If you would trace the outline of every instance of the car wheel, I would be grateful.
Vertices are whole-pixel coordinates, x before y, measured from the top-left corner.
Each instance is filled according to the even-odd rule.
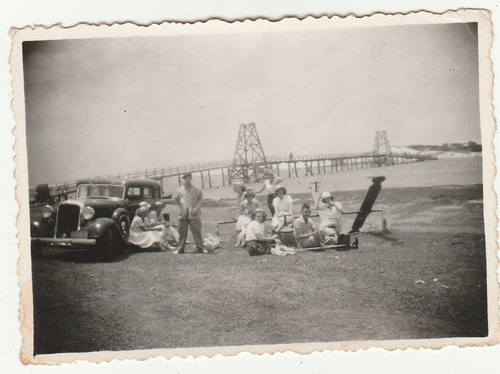
[[[129,233],[130,225],[129,217],[125,215],[121,215],[118,221],[118,225],[121,231],[125,238],[128,238]]]
[[[106,233],[102,238],[98,239],[97,246],[97,250],[99,258],[104,260],[108,260],[112,259],[119,254],[121,247],[121,239],[116,231],[117,230],[110,229]]]

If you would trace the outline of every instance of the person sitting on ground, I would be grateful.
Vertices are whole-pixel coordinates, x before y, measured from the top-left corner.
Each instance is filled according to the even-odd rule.
[[[302,205],[301,212],[301,216],[297,218],[294,222],[294,234],[297,244],[299,248],[310,248],[321,247],[336,243],[332,238],[328,237],[325,239],[323,239],[318,227],[316,225],[310,218],[311,208],[309,204],[306,203]]]
[[[320,228],[320,232],[329,237],[335,238],[336,239],[340,233],[342,228],[342,218],[341,216],[344,211],[342,206],[339,202],[335,201],[331,193],[325,190],[321,195],[319,200],[317,206],[319,210],[319,214],[321,219]]]
[[[241,247],[245,246],[245,230],[251,220],[252,215],[259,206],[261,204],[255,198],[255,194],[253,191],[247,190],[244,195],[245,195],[245,199],[240,203],[240,215],[236,223],[237,238],[237,242],[236,246]]]
[[[266,235],[265,232],[265,227],[264,222],[266,217],[264,211],[260,209],[256,209],[252,215],[252,219],[248,225],[246,229],[246,248],[250,256],[268,254],[270,251],[270,245],[276,242],[278,238],[278,234]]]
[[[280,185],[276,190],[277,197],[273,201],[273,205],[275,213],[272,219],[272,226],[275,231],[279,232],[284,226],[289,225],[293,223],[293,201],[291,196],[286,194],[286,188]]]
[[[247,190],[246,186],[242,183],[235,183],[233,186],[233,191],[237,194],[238,198],[238,203],[244,200],[245,196],[244,195]]]
[[[147,218],[147,223],[151,227],[160,227],[162,234],[162,243],[166,248],[171,249],[175,249],[174,245],[178,245],[179,238],[179,234],[175,229],[169,222],[165,220],[163,213],[163,209],[166,207],[163,201],[159,200],[154,203],[149,212]]]
[[[167,249],[161,244],[162,236],[162,232],[160,227],[151,227],[145,223],[150,205],[147,203],[143,202],[137,210],[135,216],[132,221],[129,232],[129,242],[143,249],[149,249],[151,248],[163,251]]]
[[[266,179],[264,181],[262,188],[255,193],[260,193],[266,189],[268,194],[267,197],[267,204],[272,216],[276,215],[275,214],[275,210],[273,204],[273,202],[276,197],[276,191],[277,187],[282,180],[279,176],[275,175],[273,171],[267,168],[264,173]]]

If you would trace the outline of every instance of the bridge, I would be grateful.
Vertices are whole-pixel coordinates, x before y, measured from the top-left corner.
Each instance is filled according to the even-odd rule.
[[[369,153],[334,154],[300,155],[278,156],[267,157],[265,161],[239,163],[238,167],[246,167],[254,170],[252,181],[258,181],[263,177],[258,171],[265,167],[271,168],[280,176],[289,178],[339,172],[407,163],[435,160],[435,157],[404,153],[392,153],[390,157],[371,152]],[[235,164],[234,160],[226,160],[201,163],[193,163],[161,168],[148,169],[97,176],[96,178],[114,178],[119,179],[142,178],[148,178],[156,180],[162,183],[168,178],[175,178],[180,186],[182,174],[189,172],[200,175],[202,188],[210,188],[221,185],[229,185],[240,180],[232,178],[231,174]],[[56,197],[74,192],[76,188],[77,181],[49,185],[52,196]]]

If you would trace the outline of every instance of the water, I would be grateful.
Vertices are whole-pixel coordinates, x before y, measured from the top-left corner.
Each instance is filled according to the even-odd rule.
[[[382,187],[390,188],[421,187],[447,185],[468,185],[482,183],[482,157],[465,157],[461,158],[440,159],[433,161],[420,162],[375,168],[354,170],[337,173],[329,173],[304,177],[305,171],[299,170],[300,177],[287,179],[286,170],[282,170],[283,183],[286,187],[289,193],[306,193],[313,187],[312,182],[318,181],[320,190],[339,191],[364,190],[371,184],[370,177],[382,175],[387,178]],[[207,188],[203,190],[205,198],[218,199],[236,197],[231,186],[215,186],[211,189]],[[261,184],[248,183],[247,186],[254,189],[260,189]],[[217,180],[217,184],[221,183]]]

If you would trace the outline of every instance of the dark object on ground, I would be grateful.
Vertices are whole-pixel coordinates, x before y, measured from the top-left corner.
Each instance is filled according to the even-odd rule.
[[[372,208],[377,197],[381,189],[381,183],[385,180],[385,176],[380,176],[372,178],[372,184],[369,188],[364,200],[361,206],[360,211],[357,216],[349,233],[354,233],[358,232],[363,225]]]

